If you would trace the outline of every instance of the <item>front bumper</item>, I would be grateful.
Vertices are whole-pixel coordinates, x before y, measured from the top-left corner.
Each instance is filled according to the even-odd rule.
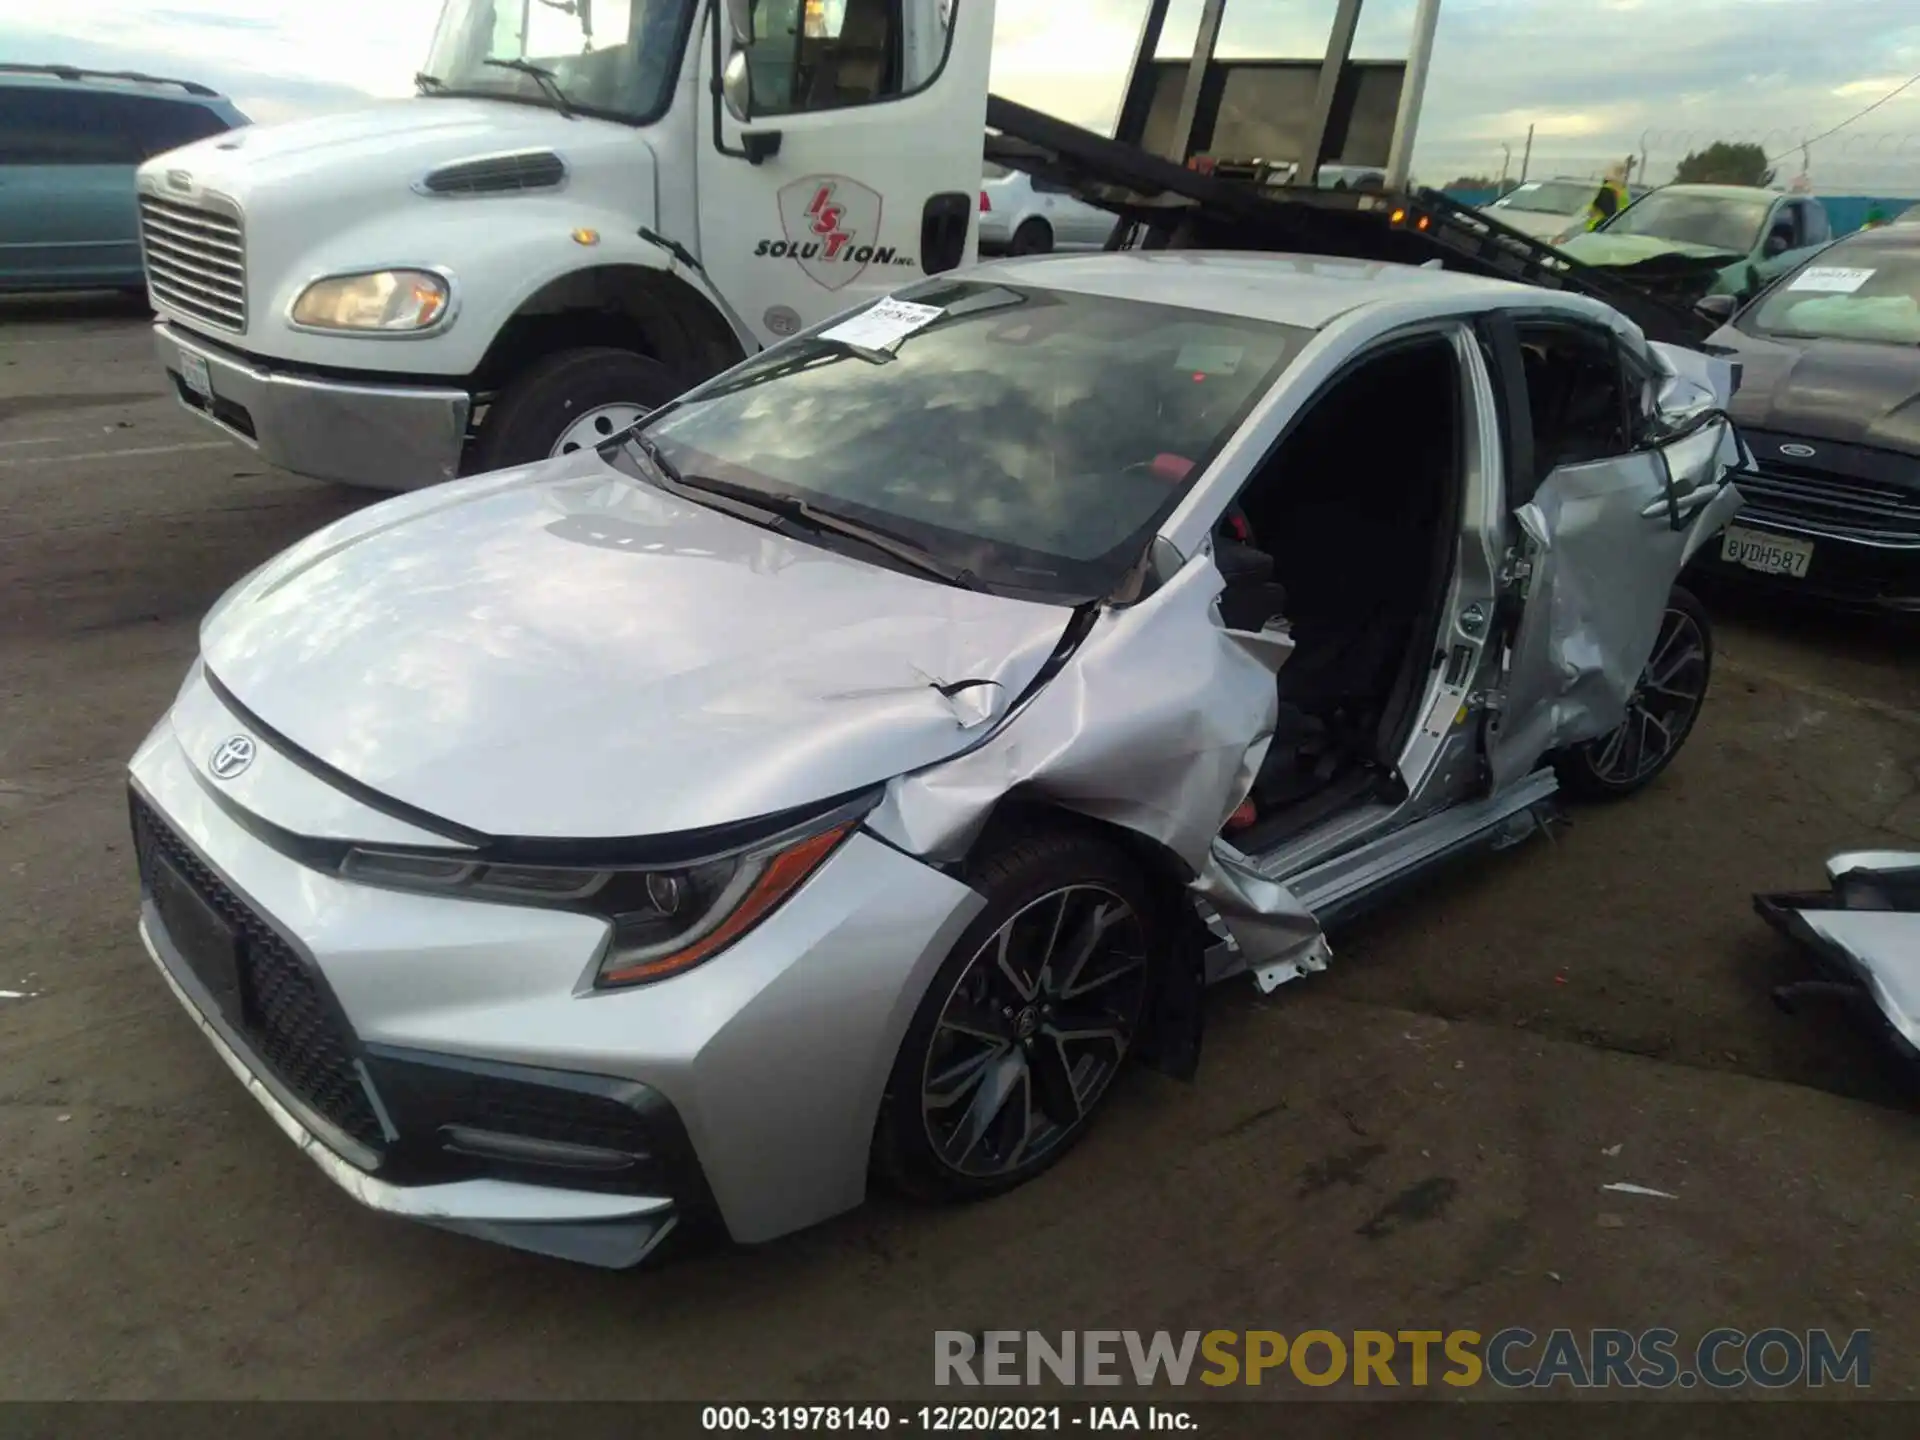
[[[280,1128],[339,1187],[371,1209],[547,1255],[616,1268],[637,1265],[665,1239],[681,1218],[671,1198],[583,1192],[484,1177],[415,1185],[390,1184],[356,1167],[321,1138],[314,1112],[271,1077],[228,1027],[211,1017],[205,996],[189,994],[193,974],[159,925],[150,900],[144,902],[139,928],[143,943],[172,992],[231,1071]]]
[[[1755,572],[1723,557],[1723,539],[1718,538],[1701,547],[1692,564],[1696,571],[1718,579],[1787,596],[1796,595],[1828,605],[1896,614],[1920,614],[1920,541],[1898,543],[1866,540],[1769,514],[1756,515],[1742,511],[1733,517],[1731,526],[1813,546],[1805,575],[1799,578]]]
[[[458,473],[471,409],[471,396],[459,389],[351,383],[277,371],[249,357],[201,339],[171,322],[159,321],[154,326],[157,353],[181,404],[257,451],[274,466],[312,478],[383,490],[409,490],[455,478]],[[201,394],[187,376],[204,364],[210,394]]]
[[[933,972],[981,903],[972,890],[863,834],[855,834],[776,912],[714,961],[653,987],[598,993],[589,984],[608,926],[590,915],[386,891],[353,884],[283,853],[278,826],[247,810],[193,758],[207,749],[191,719],[198,678],[132,761],[136,833],[157,826],[169,869],[242,936],[227,985],[205,959],[204,930],[185,922],[176,937],[162,918],[150,837],[142,839],[142,937],[176,996],[275,1123],[339,1186],[368,1207],[547,1254],[608,1266],[639,1264],[673,1228],[710,1217],[739,1242],[767,1240],[861,1203],[873,1125],[899,1040]],[[175,881],[162,878],[175,918],[184,915]]]

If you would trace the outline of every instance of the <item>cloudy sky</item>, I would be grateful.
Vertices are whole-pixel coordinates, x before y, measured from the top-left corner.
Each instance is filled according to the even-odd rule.
[[[1499,173],[1506,144],[1517,175],[1528,124],[1535,126],[1532,172],[1586,174],[1645,143],[1654,179],[1665,179],[1684,150],[1718,137],[1755,140],[1777,154],[1839,123],[1920,72],[1920,4],[1913,0],[1444,0],[1416,160],[1421,180],[1439,184],[1461,172]],[[0,56],[111,68],[143,68],[200,79],[223,89],[257,120],[274,120],[410,92],[439,8],[437,0],[160,0],[156,6],[115,0],[0,0]],[[994,88],[1079,123],[1108,127],[1124,78],[1145,0],[998,0]],[[1823,190],[1842,183],[1920,194],[1920,89],[1919,84],[1812,150],[1812,175]],[[1232,0],[1222,38],[1222,53],[1315,56],[1323,47],[1335,0]],[[1413,0],[1366,0],[1356,55],[1398,58],[1407,46]],[[1161,53],[1182,54],[1190,42],[1202,0],[1176,0]],[[1783,179],[1799,168],[1792,154],[1780,165]]]

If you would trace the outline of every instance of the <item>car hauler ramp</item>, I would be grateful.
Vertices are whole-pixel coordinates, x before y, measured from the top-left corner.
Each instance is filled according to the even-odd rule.
[[[1668,293],[1586,266],[1431,189],[1398,194],[1312,188],[1273,181],[1298,172],[1259,161],[1194,161],[1182,166],[1123,140],[1110,139],[999,96],[988,97],[986,159],[1068,186],[1083,199],[1116,214],[1115,248],[1137,226],[1144,246],[1298,252],[1413,264],[1438,262],[1445,268],[1593,296],[1635,321],[1649,339],[1695,346],[1713,327],[1686,304],[1690,276],[1676,276]]]
[[[1590,268],[1482,213],[1406,183],[1440,0],[1417,0],[1411,52],[1406,60],[1354,60],[1351,53],[1364,0],[1338,0],[1324,55],[1307,59],[1216,57],[1228,0],[1203,0],[1189,57],[1161,58],[1161,38],[1172,0],[1146,0],[1141,30],[1111,139],[997,96],[987,99],[987,159],[1061,183],[1120,218],[1109,244],[1290,251],[1444,267],[1593,296],[1630,317],[1651,339],[1697,345],[1713,328],[1691,306],[1712,285],[1716,267],[1666,258],[1634,267],[1631,274]],[[1357,189],[1326,188],[1336,175],[1378,176],[1375,186]]]

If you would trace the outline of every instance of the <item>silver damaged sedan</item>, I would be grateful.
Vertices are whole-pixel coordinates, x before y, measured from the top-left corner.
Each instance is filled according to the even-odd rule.
[[[1128,1061],[1193,1074],[1203,985],[1246,975],[1266,990],[1327,966],[1326,929],[1443,858],[1518,841],[1546,818],[1556,792],[1621,797],[1653,780],[1684,745],[1709,685],[1710,626],[1675,576],[1740,503],[1730,477],[1750,459],[1724,414],[1736,377],[1724,361],[1655,344],[1597,302],[1429,270],[1337,260],[1170,251],[1014,260],[930,280],[766,350],[595,448],[389,500],[323,529],[241,581],[204,621],[199,661],[130,766],[144,940],[166,982],[243,1085],[332,1180],[370,1208],[606,1267],[639,1264],[671,1234],[764,1241],[860,1204],[873,1176],[927,1197],[983,1197],[1029,1180],[1073,1146]]]

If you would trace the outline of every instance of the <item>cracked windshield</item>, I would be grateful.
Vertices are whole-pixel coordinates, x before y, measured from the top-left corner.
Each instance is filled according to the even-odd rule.
[[[1746,254],[1757,242],[1759,229],[1767,214],[1770,197],[1753,198],[1677,193],[1655,193],[1638,201],[1605,227],[1605,234],[1648,236],[1730,254]]]
[[[896,334],[857,319],[779,348],[664,415],[645,432],[678,471],[790,496],[898,533],[989,582],[1017,588],[1081,594],[1106,590],[1138,555],[1140,543],[1239,423],[1269,381],[1299,349],[1309,333],[1288,327],[1102,297],[964,282],[942,282],[907,291],[908,308]]]

